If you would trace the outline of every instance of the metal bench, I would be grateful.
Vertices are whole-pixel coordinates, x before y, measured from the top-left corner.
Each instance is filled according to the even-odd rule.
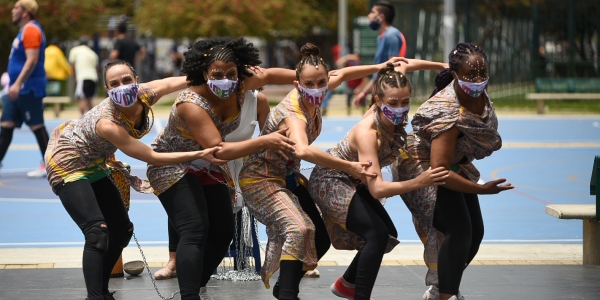
[[[590,194],[596,196],[596,204],[550,204],[546,206],[546,213],[559,219],[579,219],[583,220],[583,265],[600,265],[600,214],[598,211],[600,208],[600,178],[598,175],[600,172],[600,156],[595,156],[590,186]]]
[[[54,108],[55,117],[59,117],[61,109],[61,104],[68,103],[72,102],[71,101],[71,97],[65,96],[49,96],[43,98],[43,103],[46,104],[53,104]]]
[[[538,114],[544,114],[544,100],[600,100],[600,78],[536,78],[536,93],[529,93],[525,95],[526,100],[533,100],[537,101],[537,110]]]

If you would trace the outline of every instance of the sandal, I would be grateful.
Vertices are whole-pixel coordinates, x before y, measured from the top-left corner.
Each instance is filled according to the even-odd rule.
[[[177,277],[177,275],[176,270],[172,270],[166,267],[163,268],[159,270],[154,273],[154,276],[156,280],[164,280],[173,278]]]
[[[304,276],[304,277],[313,278],[319,278],[320,276],[320,272],[316,269],[312,270],[310,270],[305,273]]]

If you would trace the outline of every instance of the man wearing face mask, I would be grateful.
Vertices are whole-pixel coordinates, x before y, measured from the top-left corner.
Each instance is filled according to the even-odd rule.
[[[377,41],[377,50],[373,64],[383,63],[392,57],[398,56],[403,58],[406,54],[406,40],[403,34],[397,28],[392,25],[395,15],[395,10],[393,5],[388,1],[376,1],[368,15],[370,23],[369,25],[371,29],[380,32]],[[352,104],[355,106],[364,105],[366,96],[371,93],[373,87],[373,83],[376,78],[377,74],[373,74],[371,81],[366,84],[362,90],[354,89],[355,97]]]

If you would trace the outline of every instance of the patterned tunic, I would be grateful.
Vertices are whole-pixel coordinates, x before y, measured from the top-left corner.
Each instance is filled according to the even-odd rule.
[[[198,151],[204,149],[196,140],[187,124],[179,115],[177,109],[177,105],[181,103],[191,103],[197,105],[203,109],[209,114],[222,138],[236,129],[240,123],[240,112],[223,121],[221,121],[210,102],[200,95],[187,89],[180,93],[173,105],[167,124],[162,131],[154,140],[151,146],[156,152],[177,152]],[[191,161],[176,164],[157,167],[157,166],[148,165],[147,175],[156,195],[160,195],[181,179],[188,171],[192,166]],[[209,165],[209,169],[218,172],[222,173],[229,185],[233,183],[231,174],[226,164],[222,166]],[[240,108],[243,103],[244,97],[238,97],[238,102]]]
[[[431,140],[455,126],[461,133],[457,139],[455,151],[451,163],[451,169],[458,174],[474,182],[479,181],[480,173],[472,163],[473,159],[481,159],[490,155],[495,151],[501,148],[502,143],[501,138],[497,130],[498,122],[493,105],[485,93],[486,106],[482,115],[474,114],[461,106],[455,93],[454,81],[445,88],[424,103],[417,111],[412,121],[413,131],[407,135],[407,151],[401,150],[401,157],[392,165],[392,174],[395,182],[414,178],[430,167]],[[438,250],[445,236],[432,226],[434,210],[437,196],[437,186],[432,186],[426,188],[414,190],[401,196],[413,216],[413,221],[417,232],[425,247],[424,259],[429,269],[426,279],[427,285],[438,285],[437,267]]]
[[[85,114],[82,118],[70,120],[60,125],[53,130],[48,143],[48,147],[44,157],[50,186],[55,190],[59,185],[80,180],[87,180],[94,182],[107,176],[107,165],[123,173],[132,187],[139,192],[146,193],[152,193],[152,189],[146,180],[142,180],[132,175],[121,162],[114,160],[114,154],[117,149],[112,143],[96,134],[96,124],[101,119],[106,119],[124,127],[130,135],[134,136],[123,115],[111,99],[107,98],[98,105]],[[156,101],[156,93],[145,84],[140,84],[139,88],[138,99],[144,99],[152,106]],[[139,134],[145,132],[150,124],[146,124],[141,130],[134,129]]]
[[[286,159],[276,151],[264,149],[251,155],[240,173],[240,184],[246,204],[252,214],[262,223],[266,225],[268,238],[265,261],[260,273],[266,287],[269,288],[269,278],[279,267],[280,259],[301,260],[305,265],[305,270],[317,267],[317,261],[314,236],[315,228],[307,214],[303,211],[296,196],[286,188],[285,176],[293,172],[300,172],[300,159],[292,153],[285,153],[290,160]],[[315,118],[311,118],[295,88],[288,94],[284,100],[271,110],[263,129],[261,135],[269,134],[278,130],[278,125],[287,118],[299,119],[307,123],[306,133],[309,145],[317,138],[321,130],[321,116],[320,107],[316,107]]]
[[[352,198],[356,192],[356,186],[361,182],[342,171],[321,166],[316,166],[312,172],[309,182],[309,192],[321,210],[332,244],[336,249],[351,250],[362,250],[365,245],[365,241],[361,237],[346,229],[346,223],[348,211]],[[380,166],[384,167],[392,164],[399,154],[398,150],[404,146],[406,135],[404,128],[406,123],[397,125],[394,132],[390,132],[382,123],[376,110],[373,114],[374,121],[377,127],[377,137],[380,142],[380,146],[377,153]],[[358,153],[351,151],[348,139],[349,133],[333,148],[326,151],[332,155],[341,159],[354,162],[358,162]],[[390,236],[386,253],[391,250],[400,242],[394,237]]]

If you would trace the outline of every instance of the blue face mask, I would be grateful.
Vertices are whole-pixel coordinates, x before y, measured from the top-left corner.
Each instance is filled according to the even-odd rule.
[[[369,26],[372,30],[377,31],[380,27],[381,26],[380,19],[379,17],[376,17],[373,21],[369,23]]]

